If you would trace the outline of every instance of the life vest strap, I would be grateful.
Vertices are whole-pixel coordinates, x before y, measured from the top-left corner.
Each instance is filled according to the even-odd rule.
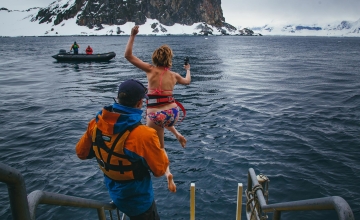
[[[148,106],[150,104],[165,103],[170,103],[175,102],[175,100],[173,96],[159,97],[155,97],[149,96],[149,99],[147,101]]]
[[[110,152],[115,156],[126,159],[128,159],[129,158],[125,155],[116,153],[117,152],[111,152],[112,150],[112,148],[108,148],[104,142],[102,138],[102,132],[98,129],[96,132],[96,141],[97,147],[102,149],[103,150],[107,153],[110,154]],[[117,140],[115,140],[113,146],[116,145],[119,139],[118,137],[121,137],[120,133],[117,137]]]
[[[126,159],[130,158],[126,155],[121,154],[114,152],[112,152],[112,155],[122,158]],[[101,143],[100,146],[98,143],[98,147],[102,149],[109,154],[110,150],[110,149],[105,146],[104,147]]]
[[[178,106],[183,112],[184,115],[183,116],[180,120],[179,122],[183,121],[184,117],[185,119],[186,114],[186,110],[182,104],[180,102],[176,101],[175,102]]]
[[[120,139],[126,132],[127,131],[131,132],[132,130],[141,124],[141,122],[139,122],[135,124],[117,135],[111,147],[112,148],[107,147],[102,137],[102,133],[100,129],[96,128],[96,135],[95,140],[94,147],[97,147],[98,153],[100,157],[101,158],[96,157],[97,161],[101,167],[103,167],[106,171],[113,170],[118,171],[122,174],[126,171],[132,171],[131,167],[133,167],[131,165],[127,166],[122,165],[122,161],[119,161],[119,165],[112,165],[110,162],[113,155],[120,158],[127,159],[128,161],[129,157],[127,155],[114,152],[114,150]],[[102,149],[108,154],[106,162],[104,160],[101,153],[100,148]],[[125,169],[124,167],[130,167]]]
[[[106,170],[118,171],[122,174],[124,174],[124,172],[132,171],[132,166],[130,165],[123,165],[123,162],[119,160],[118,163],[119,163],[118,165],[114,165],[109,163],[105,163],[105,162],[97,158],[96,158],[100,166],[104,168]]]
[[[114,148],[115,148],[118,142],[121,137],[126,131],[126,130],[123,132],[118,134],[110,149],[107,147],[102,137],[103,136],[101,130],[97,128],[95,141],[98,151],[98,153],[100,157],[98,161],[99,165],[103,167],[106,171],[109,171],[109,167],[105,165],[107,164],[110,164],[110,161],[112,156],[115,152],[114,153]],[[101,149],[105,150],[108,154],[106,164],[102,156],[100,149]],[[119,157],[127,159],[126,155],[122,155]]]

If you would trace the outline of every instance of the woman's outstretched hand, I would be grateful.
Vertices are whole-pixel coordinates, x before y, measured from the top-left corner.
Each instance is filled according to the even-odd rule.
[[[133,27],[131,31],[131,35],[134,36],[139,33],[139,26],[137,25]]]

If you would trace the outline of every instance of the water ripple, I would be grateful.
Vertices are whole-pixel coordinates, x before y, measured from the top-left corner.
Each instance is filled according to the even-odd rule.
[[[341,196],[350,204],[356,219],[360,217],[359,173],[360,119],[360,80],[357,44],[358,38],[342,38],[340,45],[337,38],[289,37],[201,37],[149,37],[139,36],[133,51],[143,60],[150,62],[152,51],[159,46],[166,43],[174,49],[174,60],[172,70],[184,76],[183,58],[189,55],[192,71],[192,82],[189,86],[177,85],[174,91],[175,98],[185,106],[187,113],[185,120],[177,125],[177,129],[189,140],[186,148],[182,148],[174,136],[170,132],[165,132],[165,146],[171,162],[170,168],[177,186],[177,194],[168,192],[165,177],[153,178],[156,202],[162,219],[187,219],[189,215],[190,183],[196,183],[196,219],[233,219],[236,209],[237,183],[247,184],[247,173],[249,168],[254,168],[257,174],[263,173],[270,178],[270,203],[283,202],[329,196]],[[101,37],[75,37],[81,45],[91,44],[97,52],[115,51],[118,55],[111,62],[97,63],[92,62],[64,63],[54,61],[51,57],[60,49],[69,47],[74,37],[50,38],[0,38],[5,59],[0,60],[0,92],[2,101],[0,123],[2,127],[0,138],[0,161],[17,169],[23,174],[28,192],[41,190],[109,202],[110,198],[103,183],[102,174],[94,160],[80,161],[74,153],[75,145],[85,130],[90,119],[104,106],[112,103],[119,83],[129,78],[135,78],[147,84],[145,74],[127,62],[122,55],[128,38],[120,36]],[[97,211],[77,208],[45,206],[37,208],[37,219],[75,219],[79,216],[97,216]],[[301,214],[283,213],[282,219],[335,219],[333,212],[301,212]],[[12,219],[6,187],[0,184],[0,219]]]

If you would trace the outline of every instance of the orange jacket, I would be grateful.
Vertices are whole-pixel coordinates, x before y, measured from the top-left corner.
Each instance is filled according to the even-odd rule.
[[[165,152],[161,147],[160,142],[155,129],[149,127],[144,125],[140,125],[130,132],[128,137],[125,142],[125,149],[143,158],[146,162],[152,172],[154,176],[159,177],[165,174],[166,169],[169,165],[169,161]],[[89,123],[86,131],[79,141],[76,146],[76,152],[77,156],[81,159],[87,159],[88,155],[89,155],[92,148],[92,140],[93,130],[96,126],[105,134],[113,135],[113,128],[116,123],[120,117],[120,114],[102,109],[102,115],[98,117],[98,121],[96,123],[96,119],[92,119]]]
[[[86,50],[86,54],[92,54],[93,53],[93,49],[91,47],[87,47]]]

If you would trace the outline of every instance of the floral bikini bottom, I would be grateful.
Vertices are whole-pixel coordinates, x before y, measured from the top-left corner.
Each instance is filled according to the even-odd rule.
[[[147,115],[151,121],[155,123],[158,127],[159,126],[163,128],[166,127],[170,127],[174,125],[178,119],[179,117],[179,111],[180,111],[179,107],[175,107],[167,110],[163,110],[158,112],[155,112],[147,114]]]

